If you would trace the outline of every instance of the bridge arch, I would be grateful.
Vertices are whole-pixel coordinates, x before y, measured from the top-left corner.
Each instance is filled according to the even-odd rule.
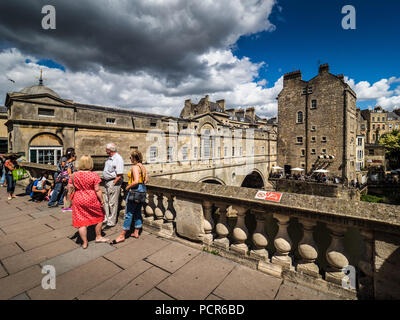
[[[265,181],[263,175],[259,170],[255,169],[245,177],[241,185],[241,187],[252,188],[261,189],[265,187]]]
[[[203,178],[202,179],[198,181],[198,182],[214,184],[222,185],[226,185],[226,183],[222,180],[218,178],[211,176]]]

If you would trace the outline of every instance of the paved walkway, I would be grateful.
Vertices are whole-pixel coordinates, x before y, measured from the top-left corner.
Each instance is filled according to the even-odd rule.
[[[76,229],[72,227],[71,213],[63,213],[60,208],[48,208],[46,203],[31,203],[28,196],[20,196],[7,202],[6,188],[0,188],[0,299],[119,299],[150,300],[195,299],[199,300],[242,299],[248,300],[263,299],[331,299],[331,297],[319,292],[293,284],[248,268],[224,258],[199,250],[176,241],[164,239],[144,231],[139,239],[130,238],[123,243],[112,246],[108,244],[89,242],[89,248],[83,250],[73,237],[76,233]],[[53,265],[56,271],[56,290],[44,290],[41,285],[43,277],[42,267],[46,265]],[[121,229],[120,224],[115,228],[106,231],[106,236],[113,239]],[[22,188],[17,187],[16,194],[23,193]]]

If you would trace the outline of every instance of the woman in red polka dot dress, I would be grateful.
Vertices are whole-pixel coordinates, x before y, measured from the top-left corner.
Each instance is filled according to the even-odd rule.
[[[83,155],[79,161],[79,171],[74,173],[71,180],[69,178],[69,195],[71,193],[72,206],[73,227],[79,228],[79,234],[83,242],[82,246],[85,250],[88,246],[87,235],[87,226],[96,225],[95,229],[96,233],[96,242],[109,242],[109,239],[102,238],[101,233],[102,223],[104,219],[104,212],[103,207],[104,205],[102,192],[99,185],[101,181],[100,177],[96,173],[91,171],[93,168],[93,161],[90,155]],[[72,184],[75,190],[72,194]]]

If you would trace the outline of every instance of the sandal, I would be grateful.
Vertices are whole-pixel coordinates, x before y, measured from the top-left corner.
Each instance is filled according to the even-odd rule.
[[[125,241],[125,239],[124,239],[120,241],[116,241],[115,239],[111,242],[109,243],[114,245]]]
[[[85,248],[82,244],[82,247],[83,249],[87,249],[88,247],[88,243]]]

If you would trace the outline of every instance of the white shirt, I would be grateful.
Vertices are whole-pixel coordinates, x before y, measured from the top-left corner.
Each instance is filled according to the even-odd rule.
[[[124,162],[121,156],[117,153],[115,153],[111,158],[110,156],[106,162],[105,161],[105,166],[103,172],[103,178],[106,180],[111,180],[116,178],[118,174],[123,174],[124,168]]]

